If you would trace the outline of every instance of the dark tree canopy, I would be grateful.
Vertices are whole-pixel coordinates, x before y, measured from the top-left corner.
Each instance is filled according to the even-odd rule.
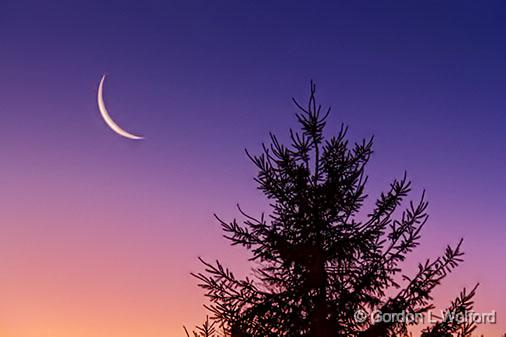
[[[234,245],[242,246],[250,252],[253,269],[252,278],[239,279],[219,262],[213,264],[203,261],[206,271],[193,275],[198,278],[210,301],[208,307],[215,323],[225,329],[225,333],[232,336],[271,337],[403,336],[407,334],[408,322],[375,323],[370,319],[357,319],[356,313],[380,310],[385,313],[422,313],[432,308],[431,292],[462,260],[461,241],[454,246],[449,246],[439,259],[422,262],[414,276],[401,275],[401,265],[406,257],[419,243],[421,230],[428,218],[426,211],[428,205],[423,192],[418,201],[406,201],[412,186],[406,175],[393,181],[386,192],[379,196],[372,211],[365,215],[362,209],[367,196],[365,190],[367,179],[365,168],[372,155],[373,138],[351,145],[347,139],[347,128],[341,126],[336,135],[328,137],[324,134],[330,109],[323,111],[315,96],[315,85],[311,83],[310,97],[306,106],[294,101],[299,110],[296,116],[301,130],[290,132],[290,145],[283,145],[271,134],[271,145],[264,145],[260,155],[247,154],[258,170],[256,182],[269,201],[272,209],[258,217],[247,214],[238,207],[245,221],[225,221],[217,217],[223,228],[225,237]],[[422,332],[422,337],[469,336],[475,327],[471,324],[457,324],[447,319]],[[472,309],[473,290],[469,293],[463,292],[448,308],[454,311],[465,312]],[[206,333],[201,329],[195,336],[211,336],[217,333]]]

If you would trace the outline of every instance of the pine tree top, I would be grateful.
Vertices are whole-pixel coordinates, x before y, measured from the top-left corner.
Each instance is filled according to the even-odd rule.
[[[252,278],[239,279],[219,262],[213,264],[203,261],[206,272],[195,274],[210,300],[209,309],[214,319],[233,336],[308,336],[315,337],[360,336],[399,336],[407,333],[408,324],[403,322],[375,323],[368,319],[358,320],[355,313],[372,311],[421,313],[433,308],[431,292],[462,260],[461,241],[454,247],[448,246],[440,258],[420,264],[415,276],[402,275],[401,265],[407,256],[419,243],[421,230],[428,220],[425,192],[415,201],[405,201],[412,190],[407,175],[393,181],[386,192],[379,196],[372,211],[365,216],[359,214],[367,197],[365,190],[367,179],[365,168],[372,155],[373,138],[352,144],[347,140],[347,128],[342,124],[336,135],[328,137],[324,134],[330,111],[316,102],[316,86],[312,82],[307,106],[294,102],[299,111],[296,115],[300,130],[290,130],[290,144],[284,145],[271,133],[269,145],[264,145],[259,155],[246,154],[258,169],[255,181],[270,203],[269,215],[251,216],[238,207],[244,221],[226,221],[217,216],[226,237],[232,245],[242,246],[251,252],[251,260],[256,262]],[[422,337],[451,336],[454,332],[468,337],[475,326],[452,325],[444,322],[424,331]],[[451,306],[454,310],[470,310],[475,289],[468,294],[464,292]]]

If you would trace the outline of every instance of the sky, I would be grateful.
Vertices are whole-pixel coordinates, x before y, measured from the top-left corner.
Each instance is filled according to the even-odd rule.
[[[237,215],[236,202],[253,215],[269,209],[253,181],[255,170],[243,150],[258,151],[271,130],[283,139],[296,124],[291,97],[306,100],[310,80],[316,81],[320,103],[333,108],[328,132],[349,124],[351,141],[375,135],[375,152],[369,167],[369,194],[375,197],[406,170],[414,183],[414,199],[426,188],[431,218],[423,232],[422,244],[407,262],[407,272],[419,261],[439,255],[447,244],[464,238],[465,263],[435,291],[436,305],[443,307],[463,288],[480,283],[475,309],[498,312],[498,324],[479,327],[489,337],[506,332],[506,292],[504,260],[506,169],[506,3],[499,1],[304,1],[72,1],[1,0],[0,5],[0,187],[0,335],[7,337],[144,337],[183,336],[182,324],[189,326],[205,318],[204,297],[190,273],[202,270],[197,258],[218,259],[247,273],[246,252],[228,246],[212,213],[230,219]],[[143,141],[130,141],[112,132],[101,119],[95,98],[101,75],[108,74],[104,89],[106,103],[113,119],[128,131],[145,136]]]

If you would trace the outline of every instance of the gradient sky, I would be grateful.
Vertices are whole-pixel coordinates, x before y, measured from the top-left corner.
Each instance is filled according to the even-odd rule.
[[[7,337],[144,337],[182,336],[182,324],[190,325],[205,317],[203,294],[188,273],[201,270],[196,257],[218,258],[245,271],[243,252],[228,247],[211,215],[214,211],[226,218],[237,216],[236,203],[255,215],[266,209],[265,202],[252,181],[255,170],[245,157],[242,149],[258,150],[270,130],[286,137],[288,128],[296,126],[291,96],[305,100],[310,79],[317,81],[321,103],[334,107],[330,125],[350,124],[350,137],[355,140],[375,134],[375,152],[369,168],[369,193],[375,196],[406,169],[413,180],[416,194],[426,188],[432,214],[420,247],[407,264],[410,271],[414,262],[438,255],[446,245],[465,237],[466,262],[435,292],[437,305],[443,306],[463,288],[481,282],[476,309],[480,311],[497,310],[499,325],[482,327],[489,337],[506,332],[505,278],[506,194],[506,4],[502,1],[381,1],[307,1],[297,4],[293,1],[47,1],[1,0],[0,5],[0,143],[2,158],[0,169],[0,335]],[[115,135],[101,120],[96,104],[97,83],[104,72],[109,75],[104,92],[112,117],[128,131],[146,136],[146,141],[134,142]]]

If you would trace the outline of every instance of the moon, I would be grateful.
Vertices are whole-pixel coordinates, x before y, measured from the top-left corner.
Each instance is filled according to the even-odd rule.
[[[113,121],[108,112],[103,99],[103,88],[106,75],[103,75],[100,82],[98,89],[98,93],[97,98],[99,110],[103,119],[108,126],[116,133],[126,138],[134,140],[141,140],[145,137],[135,135],[126,131]]]

